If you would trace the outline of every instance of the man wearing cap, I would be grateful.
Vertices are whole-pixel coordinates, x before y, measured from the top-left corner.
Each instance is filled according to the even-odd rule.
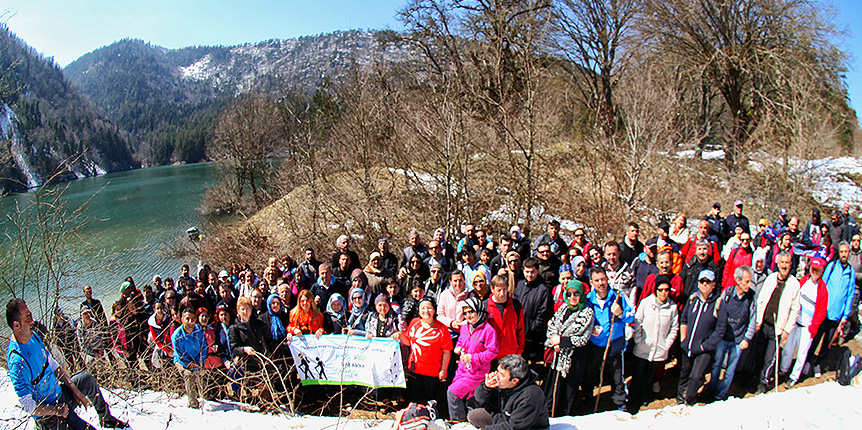
[[[823,359],[828,353],[834,341],[841,338],[849,328],[847,322],[850,316],[855,289],[855,271],[848,261],[850,253],[850,244],[842,241],[839,245],[839,259],[831,262],[826,265],[823,276],[828,292],[828,304],[826,318],[820,326],[813,339],[808,359],[814,369],[814,373],[818,376]],[[814,354],[822,339],[823,343],[818,354]]]
[[[800,312],[781,357],[781,372],[785,373],[790,372],[789,378],[785,386],[789,388],[796,384],[802,373],[813,338],[817,333],[821,324],[826,317],[828,304],[828,292],[826,284],[822,279],[826,263],[823,259],[815,257],[810,260],[810,274],[801,279],[800,302]],[[790,367],[794,357],[795,350],[796,362],[791,372]]]
[[[757,228],[757,232],[751,245],[756,249],[765,248],[769,248],[773,245],[773,241],[767,236],[767,232],[768,222],[765,218],[761,218],[758,223]]]
[[[789,222],[788,215],[788,210],[785,208],[781,208],[778,213],[778,219],[774,220],[772,226],[775,231],[777,235],[784,231],[788,226]]]
[[[734,270],[735,288],[726,288],[720,297],[719,319],[723,319],[726,326],[725,334],[718,344],[713,362],[712,371],[709,388],[717,400],[726,400],[728,390],[732,382],[742,352],[748,349],[754,337],[756,328],[756,308],[755,293],[751,289],[753,270],[748,266],[739,266]],[[727,366],[723,378],[719,379],[725,358],[727,358]]]
[[[396,274],[399,268],[398,259],[390,250],[390,246],[387,238],[380,238],[377,244],[378,250],[381,256],[383,269],[388,269],[389,273]]]
[[[786,344],[789,334],[795,326],[800,310],[800,286],[798,280],[791,275],[792,257],[788,251],[782,251],[777,258],[777,271],[768,276],[757,298],[757,331],[761,331],[766,347],[760,378],[760,382],[757,392],[762,393],[768,391],[770,379],[774,376],[775,370],[776,350]]]
[[[680,340],[682,349],[679,384],[676,400],[678,404],[694,405],[698,391],[703,384],[704,376],[714,352],[719,342],[724,336],[726,328],[726,319],[719,318],[718,311],[720,294],[716,286],[716,274],[710,270],[703,270],[698,277],[698,289],[689,299],[680,316]]]
[[[734,203],[733,213],[732,213],[726,217],[726,221],[728,228],[728,232],[733,232],[737,226],[742,227],[744,232],[750,232],[750,224],[748,219],[743,213],[743,202],[740,200],[736,200]]]
[[[723,244],[730,235],[728,225],[726,219],[721,216],[721,206],[719,202],[715,202],[712,207],[712,209],[705,219],[708,221],[710,234],[714,236],[718,239],[719,244]]]
[[[560,237],[560,222],[556,219],[548,221],[547,233],[540,235],[533,243],[533,250],[537,251],[539,246],[543,243],[548,243],[552,252],[554,253],[557,258],[562,258],[568,249],[568,246],[565,240]]]

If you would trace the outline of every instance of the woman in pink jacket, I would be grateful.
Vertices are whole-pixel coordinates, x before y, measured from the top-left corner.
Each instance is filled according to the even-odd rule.
[[[453,351],[460,355],[458,366],[452,383],[447,391],[447,396],[450,419],[454,421],[465,421],[467,416],[466,402],[473,394],[477,386],[484,382],[485,375],[491,370],[491,361],[497,356],[499,349],[496,331],[491,324],[486,322],[487,315],[486,304],[474,296],[461,303],[461,307],[465,322],[460,329],[460,335]]]

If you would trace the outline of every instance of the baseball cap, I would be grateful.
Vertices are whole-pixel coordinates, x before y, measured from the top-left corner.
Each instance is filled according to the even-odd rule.
[[[698,276],[698,280],[707,279],[710,281],[715,281],[715,274],[712,270],[707,269],[703,270],[702,270]]]
[[[824,260],[823,259],[818,257],[811,258],[809,267],[813,268],[824,269],[826,264]]]
[[[737,200],[734,202],[734,206],[741,206],[739,207],[743,206],[743,202],[741,200]]]

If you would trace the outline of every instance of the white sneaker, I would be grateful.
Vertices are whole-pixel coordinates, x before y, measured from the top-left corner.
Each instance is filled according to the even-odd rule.
[[[661,389],[660,382],[657,381],[652,384],[652,391],[657,394],[660,393]]]

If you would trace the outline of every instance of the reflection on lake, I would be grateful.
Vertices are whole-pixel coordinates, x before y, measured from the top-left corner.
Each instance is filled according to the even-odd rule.
[[[92,235],[86,239],[91,242],[93,253],[111,255],[112,267],[69,277],[63,284],[70,286],[93,285],[96,298],[101,298],[107,310],[118,295],[119,287],[126,276],[132,276],[140,288],[155,275],[178,277],[182,263],[187,263],[194,268],[198,261],[185,261],[159,252],[164,245],[185,236],[185,230],[191,226],[203,227],[197,212],[206,186],[212,183],[216,172],[216,165],[212,163],[163,166],[109,174],[92,178],[85,178],[56,186],[66,188],[63,196],[71,210],[91,199],[85,214],[90,218],[83,231]],[[5,214],[14,209],[16,204],[24,205],[33,200],[31,193],[0,198],[0,211]],[[10,227],[4,216],[0,223],[0,246],[8,245],[5,233]],[[67,309],[77,317],[80,290],[67,292],[73,295],[75,307]],[[94,262],[76,262],[78,268],[90,266]],[[3,292],[3,304],[8,298],[8,293]],[[67,300],[63,300],[63,305],[68,306]]]

